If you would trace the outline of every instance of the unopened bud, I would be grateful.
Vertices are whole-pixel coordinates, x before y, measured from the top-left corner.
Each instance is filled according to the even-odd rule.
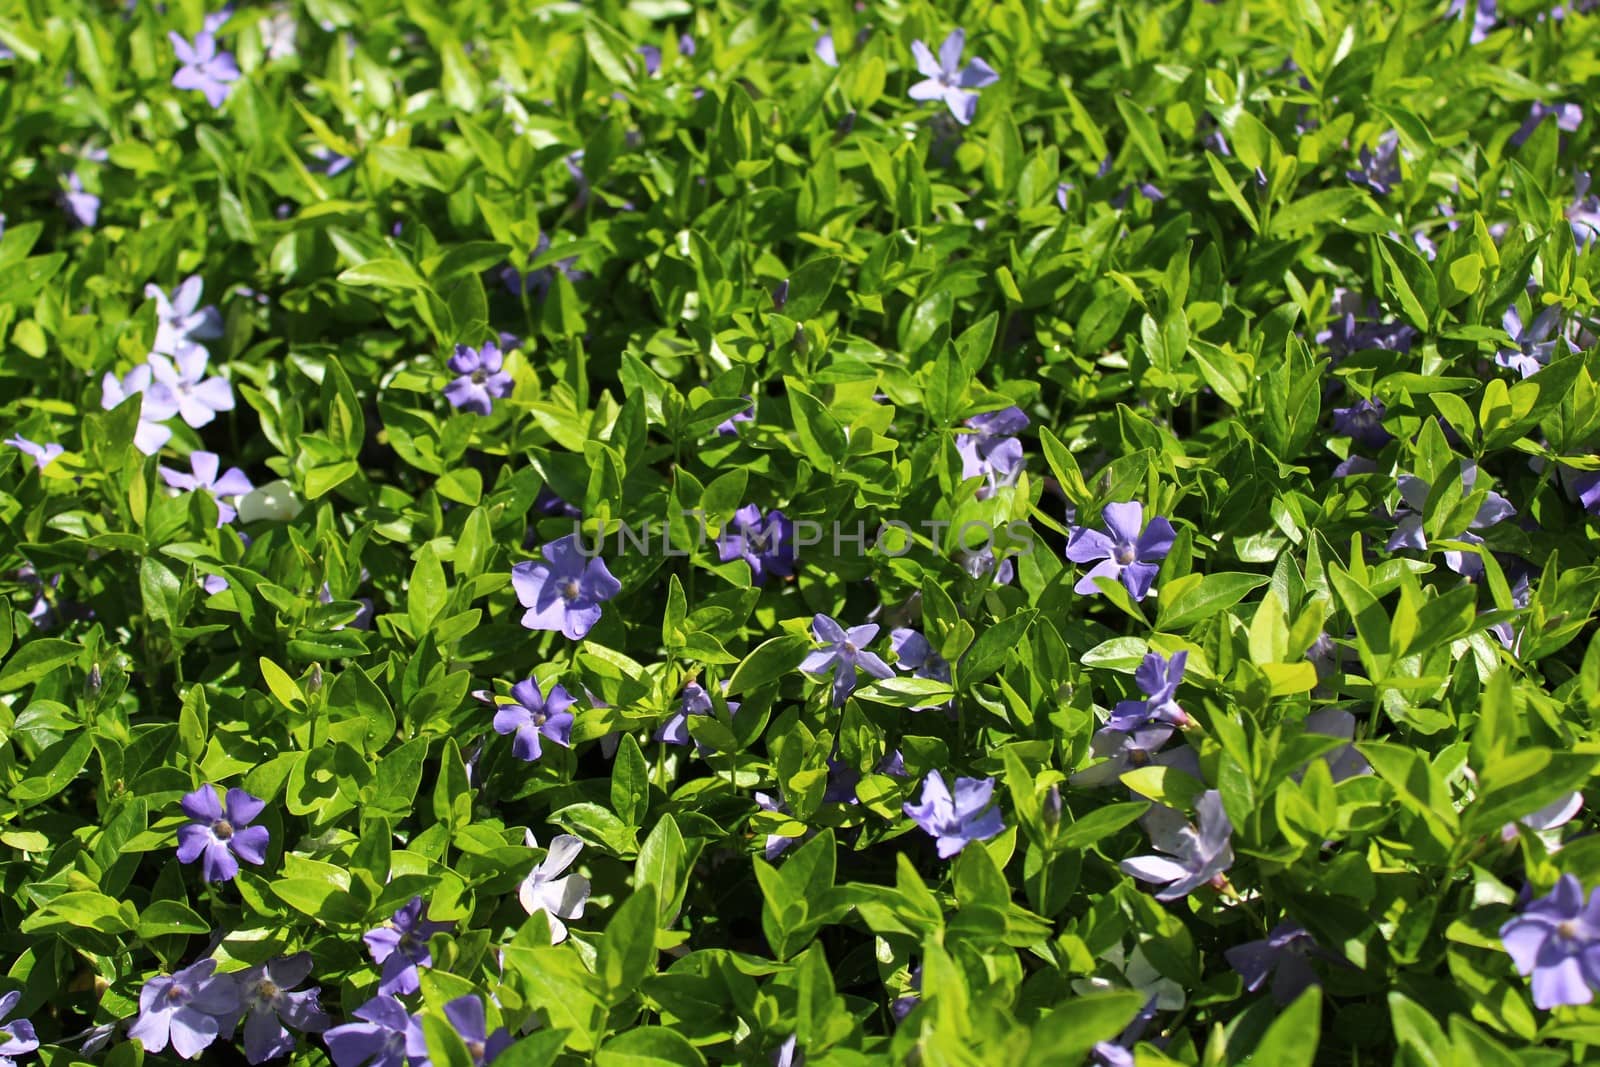
[[[782,312],[788,300],[790,285],[789,279],[784,279],[771,292],[774,309]]]
[[[1053,783],[1047,792],[1041,805],[1041,818],[1046,830],[1053,833],[1060,824],[1062,812],[1062,801],[1059,783]]]
[[[323,686],[323,674],[320,664],[314,664],[306,684],[307,693],[314,694],[320,692]]]
[[[90,667],[85,685],[86,694],[92,696],[98,695],[103,686],[103,677],[99,664],[95,663]]]

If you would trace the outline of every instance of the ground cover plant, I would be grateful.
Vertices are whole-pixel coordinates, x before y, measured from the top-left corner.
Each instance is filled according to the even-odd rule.
[[[1581,1061],[1600,1037],[1600,841],[1586,797],[1600,760],[1600,439],[1597,146],[1600,18],[1592,3],[1280,2],[540,3],[319,0],[271,5],[10,0],[0,6],[0,576],[0,1062],[414,1064],[1550,1063]]]

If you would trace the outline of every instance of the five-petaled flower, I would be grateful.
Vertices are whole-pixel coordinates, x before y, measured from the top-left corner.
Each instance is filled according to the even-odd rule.
[[[295,1047],[295,1040],[289,1029],[307,1033],[322,1033],[332,1022],[319,1005],[319,987],[295,991],[310,974],[313,962],[309,952],[292,956],[275,959],[229,976],[237,983],[240,999],[238,1010],[224,1021],[224,1035],[230,1034],[242,1018],[244,1050],[249,1063],[258,1064],[291,1053]]]
[[[511,690],[511,702],[499,704],[493,721],[494,729],[502,735],[514,735],[513,755],[524,761],[537,761],[542,755],[541,737],[569,748],[574,718],[569,709],[575,699],[560,685],[552,686],[548,694],[544,696],[536,679],[529,678],[515,684]]]
[[[183,797],[180,803],[182,810],[194,821],[179,828],[177,857],[183,864],[202,859],[202,877],[206,882],[232,880],[238,873],[237,858],[258,866],[265,863],[270,834],[266,827],[250,825],[265,807],[265,802],[238,788],[227,790],[225,807],[211,784],[206,784]]]
[[[160,287],[150,284],[145,287],[145,296],[157,303],[157,332],[152,348],[153,352],[173,357],[183,356],[202,341],[223,337],[223,323],[219,311],[213,306],[200,307],[204,281],[199,275],[192,275],[179,285],[170,298]],[[202,372],[206,361],[202,359],[199,366]]]
[[[920,101],[943,100],[956,120],[964,126],[974,118],[978,101],[977,91],[998,81],[1000,76],[982,59],[976,57],[963,69],[960,64],[965,42],[965,30],[957,27],[949,34],[940,47],[937,61],[926,44],[915,39],[911,46],[918,70],[925,79],[910,87],[909,94],[912,99]]]
[[[352,1013],[354,1021],[329,1029],[324,1036],[330,1056],[336,1067],[404,1067],[407,1061],[408,1034],[420,1037],[421,1031],[415,1019],[393,995],[378,994]]]
[[[1401,180],[1398,133],[1389,131],[1379,137],[1376,152],[1364,146],[1359,151],[1359,167],[1347,171],[1347,179],[1381,196],[1387,195]]]
[[[21,998],[21,991],[15,990],[0,997],[0,1067],[14,1067],[14,1063],[9,1057],[24,1054],[35,1050],[40,1046],[32,1023],[26,1019],[9,1019]]]
[[[175,31],[170,31],[168,35],[181,66],[171,80],[175,88],[202,91],[211,109],[218,109],[222,106],[231,91],[231,84],[242,76],[232,53],[218,51],[214,30],[207,28],[197,34],[192,44]]]
[[[1192,824],[1179,812],[1164,806],[1155,807],[1142,818],[1156,854],[1134,857],[1121,861],[1120,868],[1138,879],[1164,886],[1155,895],[1158,900],[1169,901],[1181,898],[1202,885],[1222,882],[1224,872],[1230,868],[1234,859],[1231,844],[1232,823],[1223,809],[1220,793],[1209,789],[1196,800],[1197,824]]]
[[[171,439],[172,431],[162,423],[178,414],[179,406],[176,398],[167,386],[154,381],[151,367],[146,363],[133,368],[120,379],[114,373],[108,372],[102,378],[102,407],[107,410],[114,409],[130,397],[137,395],[140,399],[140,406],[133,444],[145,455],[155,455]]]
[[[393,918],[363,935],[373,961],[382,965],[379,993],[404,995],[416,992],[420,987],[419,967],[431,966],[432,962],[428,941],[436,933],[452,931],[454,923],[426,920],[426,905],[420,896],[416,896],[394,914]]]
[[[1191,721],[1187,713],[1177,704],[1175,696],[1186,667],[1187,651],[1179,651],[1169,660],[1154,652],[1147,653],[1135,675],[1135,682],[1148,699],[1120,701],[1105,724],[1107,729],[1123,732],[1130,732],[1152,722],[1158,722],[1178,727],[1187,727]]]
[[[1600,986],[1600,888],[1590,893],[1586,904],[1583,888],[1575,874],[1563,874],[1549,895],[1530,902],[1521,913],[1503,924],[1498,933],[1519,974],[1531,977],[1533,1001],[1537,1008],[1547,1010],[1566,1005],[1583,1005],[1592,1002],[1595,988]]]
[[[1533,375],[1545,366],[1563,345],[1570,354],[1580,351],[1574,343],[1557,332],[1565,310],[1561,304],[1553,304],[1541,309],[1525,327],[1516,304],[1508,306],[1502,317],[1502,325],[1513,341],[1511,347],[1502,347],[1496,352],[1495,361],[1498,365],[1514,370],[1523,378]]]
[[[710,693],[697,682],[688,682],[682,691],[679,711],[659,727],[653,736],[655,741],[675,745],[687,745],[693,739],[697,750],[703,755],[713,750],[692,737],[688,727],[689,716],[712,716],[714,712],[713,700]],[[741,705],[736,701],[727,701],[726,704],[730,717],[738,712]]]
[[[190,427],[199,428],[211,423],[219,412],[234,410],[235,402],[229,382],[221,376],[206,377],[209,356],[206,350],[197,344],[189,344],[174,359],[155,351],[147,359],[155,383],[167,390],[179,414]]]
[[[1391,553],[1404,548],[1426,551],[1429,543],[1424,529],[1424,513],[1432,488],[1427,482],[1411,474],[1400,474],[1396,480],[1403,506],[1396,511],[1396,528],[1385,546]],[[1470,544],[1481,544],[1483,540],[1475,531],[1487,529],[1516,514],[1515,509],[1504,497],[1490,490],[1465,530],[1456,534],[1453,539]],[[1483,563],[1478,555],[1451,549],[1443,553],[1446,564],[1450,569],[1470,580],[1483,575]],[[1464,496],[1472,494],[1477,472],[1476,462],[1469,460],[1463,462],[1461,470],[1462,492]]]
[[[1172,548],[1176,535],[1169,521],[1159,516],[1152,518],[1147,526],[1143,522],[1143,505],[1137,501],[1107,504],[1102,513],[1110,535],[1080,525],[1071,529],[1065,552],[1068,559],[1079,564],[1100,561],[1076,583],[1074,592],[1091,596],[1100,592],[1095,580],[1101,578],[1120,580],[1134,600],[1142,600],[1149,592],[1162,560]]]
[[[571,640],[581,640],[602,617],[601,602],[611,599],[621,590],[621,585],[611,574],[600,557],[588,558],[582,552],[577,534],[570,534],[542,547],[543,561],[518,563],[512,569],[512,582],[520,603],[527,609],[520,622],[525,628],[537,630],[558,630]]]
[[[738,509],[725,526],[717,544],[720,561],[727,563],[742,558],[750,568],[752,584],[763,586],[769,576],[788,577],[794,573],[796,554],[796,533],[794,523],[778,508],[764,514],[758,506],[751,504]]]
[[[24,438],[19,433],[10,438],[6,439],[4,443],[30,456],[35,460],[36,468],[41,471],[45,469],[65,452],[64,446],[56,443],[37,444]]]
[[[196,451],[190,455],[192,475],[162,465],[158,469],[164,481],[174,489],[189,491],[205,491],[214,498],[218,509],[218,527],[231,522],[238,512],[224,498],[241,496],[252,491],[253,485],[245,474],[237,467],[230,468],[219,475],[220,459],[215,453]]]
[[[1274,1001],[1281,1005],[1289,1004],[1310,986],[1318,983],[1316,973],[1309,963],[1308,955],[1319,951],[1313,938],[1303,927],[1293,921],[1284,921],[1276,925],[1265,938],[1230,947],[1223,952],[1226,962],[1241,976],[1248,991],[1256,992],[1271,978],[1271,991]]]
[[[467,994],[447,1002],[442,1010],[446,1020],[461,1039],[475,1067],[480,1067],[492,1061],[513,1042],[506,1028],[498,1028],[492,1034],[488,1032],[485,1008],[479,996]],[[409,1042],[413,1063],[426,1062],[427,1044],[414,1038]]]
[[[127,1031],[129,1037],[140,1041],[146,1054],[157,1054],[169,1045],[184,1059],[195,1058],[219,1037],[226,1022],[237,1017],[240,1001],[239,986],[232,976],[214,976],[217,960],[208,957],[169,976],[158,976],[145,982],[139,994],[140,1015]]]
[[[444,389],[445,398],[457,409],[483,415],[492,413],[494,399],[509,397],[513,387],[513,377],[503,369],[503,356],[496,341],[491,340],[484,343],[480,349],[458,344],[448,363],[449,369],[458,375]]]
[[[973,433],[957,435],[954,444],[962,461],[962,479],[985,477],[991,481],[984,496],[996,487],[1014,484],[1024,464],[1023,445],[1016,436],[1030,424],[1029,416],[1015,406],[970,417],[965,424]]]
[[[582,917],[591,890],[589,880],[580,873],[566,874],[582,850],[582,840],[570,835],[559,835],[552,840],[546,855],[526,876],[519,887],[519,901],[529,915],[542,910],[547,916],[553,945],[561,942],[568,936],[565,922]],[[538,848],[536,838],[528,831],[525,841],[530,848]]]
[[[846,630],[832,618],[820,613],[814,616],[812,630],[814,638],[824,646],[809,653],[801,663],[800,670],[805,673],[819,675],[831,672],[834,705],[842,706],[855,687],[857,666],[879,679],[893,677],[893,672],[878,655],[864,649],[874,639],[879,629],[876,624],[867,624]]]
[[[957,777],[953,793],[937,770],[930,770],[923,784],[921,803],[916,805],[906,802],[902,810],[922,829],[936,839],[938,856],[947,859],[957,854],[969,843],[989,839],[1005,829],[998,805],[993,803],[994,780]]]

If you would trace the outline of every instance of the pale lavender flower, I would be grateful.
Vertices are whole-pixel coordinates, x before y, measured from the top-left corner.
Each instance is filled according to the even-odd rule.
[[[469,994],[454,998],[442,1007],[445,1018],[464,1044],[475,1067],[480,1067],[492,1061],[513,1042],[506,1028],[496,1029],[492,1034],[488,1032],[484,1005],[478,996]],[[426,1060],[427,1047],[418,1030],[413,1038],[408,1038],[408,1051],[416,1063],[419,1056]]]
[[[20,990],[15,990],[0,997],[0,1067],[14,1067],[14,1061],[9,1058],[36,1050],[40,1044],[31,1021],[25,1019],[10,1019],[22,995]]]
[[[419,1026],[400,1001],[391,995],[379,994],[352,1013],[357,1021],[330,1028],[324,1036],[330,1056],[336,1067],[404,1067],[407,1061],[407,1037],[409,1032],[420,1032]]]
[[[697,750],[702,754],[712,751],[693,737],[688,728],[689,716],[711,716],[715,713],[711,694],[697,682],[689,682],[681,693],[679,710],[656,730],[653,740],[667,744],[682,746],[694,741]],[[735,701],[727,701],[726,705],[730,717],[736,714],[741,704]]]
[[[1023,445],[1016,436],[1030,424],[1028,416],[1019,408],[1014,406],[970,417],[964,424],[974,432],[955,436],[955,446],[962,460],[962,478],[988,477],[992,487],[1014,483],[1024,464]]]
[[[560,944],[568,936],[565,922],[581,918],[591,893],[591,884],[583,874],[567,872],[582,850],[582,841],[573,835],[558,835],[551,842],[544,859],[533,868],[519,886],[519,900],[527,914],[544,911],[550,928],[552,944]],[[529,848],[538,848],[537,841],[529,830],[524,837]]]
[[[224,1021],[224,1033],[230,1035],[239,1021],[243,1020],[243,1043],[248,1063],[257,1064],[292,1053],[296,1043],[290,1029],[306,1033],[322,1033],[332,1024],[319,1005],[319,987],[294,991],[310,974],[313,964],[311,954],[302,952],[294,956],[279,958],[230,976],[236,981],[241,1001],[238,1011]]]
[[[75,170],[68,175],[68,187],[62,194],[62,203],[69,216],[82,228],[92,228],[96,225],[102,200],[96,195],[86,191],[78,174]]]
[[[1585,904],[1583,886],[1574,874],[1563,874],[1549,894],[1528,904],[1521,914],[1507,921],[1500,929],[1500,937],[1519,974],[1532,977],[1533,1004],[1543,1011],[1562,1006],[1590,1004],[1600,983],[1600,890],[1593,891]]]
[[[928,46],[918,39],[911,46],[918,70],[925,78],[911,87],[909,94],[912,99],[919,101],[943,100],[958,123],[968,125],[974,118],[978,101],[977,91],[998,81],[1000,76],[982,59],[976,57],[963,69],[960,64],[965,44],[965,30],[959,27],[951,31],[940,47],[937,61]]]
[[[1544,368],[1562,346],[1569,354],[1580,351],[1571,340],[1561,335],[1559,330],[1565,309],[1559,304],[1548,305],[1538,312],[1531,323],[1524,326],[1519,309],[1513,304],[1508,306],[1502,317],[1502,326],[1512,339],[1512,347],[1502,347],[1496,352],[1495,361],[1498,365],[1514,370],[1524,379]]]
[[[1106,727],[1096,731],[1091,738],[1090,754],[1101,761],[1071,775],[1069,781],[1072,785],[1094,787],[1111,784],[1128,771],[1152,764],[1165,762],[1158,753],[1176,731],[1173,726],[1163,722],[1152,722],[1126,731],[1116,730]]]
[[[154,351],[147,359],[154,382],[165,387],[177,408],[177,412],[190,427],[198,429],[212,422],[218,413],[234,410],[235,402],[230,383],[221,376],[206,377],[209,355],[204,347],[192,343],[173,359]]]
[[[1097,595],[1100,591],[1094,579],[1105,578],[1120,581],[1136,601],[1145,599],[1159,570],[1159,563],[1170,551],[1177,536],[1167,518],[1157,516],[1144,525],[1142,504],[1136,501],[1107,504],[1102,513],[1110,535],[1082,526],[1073,526],[1065,550],[1067,559],[1080,564],[1100,561],[1074,585],[1074,591],[1082,595]]]
[[[879,628],[876,624],[867,624],[846,630],[832,618],[819,613],[813,619],[812,630],[813,638],[824,646],[809,653],[798,668],[804,673],[818,675],[832,672],[833,701],[836,706],[842,706],[856,685],[856,671],[858,667],[878,679],[893,677],[893,672],[881,658],[864,647],[875,638]]]
[[[1240,974],[1247,991],[1256,992],[1271,978],[1271,991],[1274,1001],[1280,1005],[1290,1004],[1310,986],[1317,984],[1317,976],[1307,957],[1317,949],[1315,941],[1303,927],[1291,921],[1284,921],[1275,926],[1265,939],[1252,941],[1225,949],[1224,956],[1230,967]]]
[[[202,351],[196,369],[192,351],[202,341],[223,337],[223,322],[219,311],[213,306],[200,307],[204,279],[193,274],[175,289],[170,299],[160,287],[149,283],[145,288],[146,298],[156,301],[158,323],[153,352],[187,361],[186,365],[193,370],[196,381],[203,374],[207,358]]]
[[[56,443],[37,444],[24,438],[18,433],[3,442],[34,458],[38,470],[44,470],[65,452],[64,446]]]
[[[448,362],[449,369],[457,375],[444,389],[444,396],[454,408],[482,415],[488,415],[492,412],[494,399],[507,397],[511,394],[514,382],[512,376],[503,369],[503,357],[496,342],[490,339],[478,350],[462,344],[455,345],[454,354]]]
[[[1307,715],[1302,726],[1307,733],[1354,741],[1357,720],[1350,712],[1340,708],[1326,708]],[[1371,773],[1372,767],[1352,743],[1341,746],[1322,756],[1329,770],[1331,779],[1336,784],[1348,779]],[[1298,783],[1304,775],[1298,772],[1294,777]]]
[[[765,839],[763,851],[764,858],[769,862],[774,860],[795,843],[797,839],[777,834],[768,834]],[[762,811],[790,814],[790,810],[784,802],[765,793],[757,792],[754,796],[755,802]]]
[[[1408,352],[1416,336],[1416,330],[1407,324],[1387,322],[1377,319],[1379,307],[1376,301],[1362,301],[1358,295],[1342,288],[1336,288],[1333,295],[1332,308],[1334,323],[1314,336],[1317,343],[1326,345],[1334,362],[1357,351],[1375,349],[1397,352]]]
[[[537,630],[558,630],[571,640],[581,640],[603,615],[600,604],[620,592],[621,586],[598,557],[589,559],[582,551],[575,533],[542,546],[543,562],[519,562],[512,569],[512,582],[521,605],[527,609],[521,621],[525,628]]]
[[[228,789],[225,808],[212,785],[206,784],[182,797],[180,804],[182,811],[194,821],[179,828],[177,857],[181,863],[191,863],[198,859],[202,860],[202,878],[207,882],[232,880],[238,873],[238,858],[258,867],[265,863],[270,834],[266,827],[250,825],[265,807],[265,802],[238,788]]]
[[[1394,552],[1402,548],[1427,551],[1427,540],[1423,525],[1423,515],[1431,489],[1428,483],[1411,474],[1400,474],[1397,479],[1402,505],[1396,512],[1396,530],[1386,544],[1386,551]],[[1485,530],[1516,514],[1515,508],[1498,493],[1490,491],[1477,513],[1469,523],[1468,529],[1456,535],[1454,539],[1471,544],[1482,544],[1482,538],[1473,531]],[[1475,553],[1464,553],[1458,550],[1447,550],[1444,554],[1446,566],[1470,580],[1474,580],[1484,572],[1481,560]],[[1476,462],[1468,460],[1462,463],[1462,487],[1464,495],[1472,493],[1477,471]]]
[[[834,69],[839,66],[839,60],[831,32],[820,35],[816,41],[813,49],[814,53],[823,64]]]
[[[1141,880],[1163,886],[1155,895],[1157,900],[1168,901],[1182,898],[1202,885],[1221,882],[1234,859],[1230,841],[1232,825],[1222,806],[1220,795],[1216,790],[1207,790],[1196,800],[1197,824],[1191,824],[1181,813],[1164,806],[1155,807],[1142,818],[1156,853],[1123,860],[1119,868]]]
[[[128,1029],[128,1037],[140,1041],[146,1054],[158,1054],[171,1045],[178,1056],[192,1060],[218,1039],[224,1021],[238,1011],[240,996],[238,986],[231,976],[213,976],[218,961],[208,957],[169,976],[160,976],[146,981],[139,994],[140,1016]]]
[[[891,649],[896,657],[895,665],[917,677],[947,683],[952,680],[950,664],[934,650],[924,635],[911,628],[898,628],[891,631],[890,638]]]
[[[529,678],[515,684],[511,691],[512,701],[498,706],[493,723],[496,733],[515,736],[512,753],[519,760],[536,761],[542,756],[541,737],[570,748],[572,727],[576,718],[568,710],[575,700],[561,685],[552,686],[547,697],[542,693],[536,679]]]
[[[1529,116],[1509,140],[1510,147],[1521,147],[1536,130],[1545,118],[1554,116],[1559,130],[1566,132],[1575,132],[1583,121],[1583,109],[1577,104],[1564,102],[1552,106],[1540,101],[1535,101],[1530,107]]]
[[[931,770],[924,780],[921,803],[916,805],[906,802],[902,809],[920,828],[936,839],[938,856],[943,859],[951,858],[972,842],[985,840],[1002,832],[1005,828],[998,805],[993,803],[994,780],[957,777],[953,792],[937,770]]]
[[[419,967],[429,967],[433,963],[427,941],[435,934],[452,931],[454,923],[427,921],[425,904],[419,895],[395,912],[393,918],[363,935],[363,939],[374,962],[382,965],[379,993],[404,995],[416,992],[420,987]]]
[[[554,278],[552,271],[559,271],[571,282],[580,282],[588,277],[587,272],[576,269],[576,257],[569,257],[558,261],[550,267],[543,267],[524,273],[508,263],[499,270],[500,281],[511,294],[520,296],[525,293],[542,302],[546,297]],[[541,233],[529,261],[536,259],[548,251],[550,241],[548,233]],[[576,169],[576,164],[569,160],[568,165],[583,183],[581,187],[583,195],[587,197],[587,183],[582,178],[581,169]]]
[[[1386,196],[1401,180],[1398,133],[1389,131],[1380,136],[1375,152],[1364,146],[1359,151],[1359,167],[1347,171],[1347,179],[1368,189],[1379,196]]]
[[[747,394],[744,398],[751,404],[745,409],[736,413],[717,425],[715,432],[722,436],[734,436],[738,434],[737,424],[754,421],[755,409],[753,401]]]
[[[1333,409],[1333,428],[1335,433],[1352,439],[1354,443],[1372,449],[1380,449],[1394,438],[1382,427],[1382,421],[1386,414],[1386,408],[1382,401],[1374,399],[1359,399],[1349,407]]]
[[[958,548],[955,553],[955,559],[969,576],[976,581],[986,580],[999,585],[1008,585],[1013,581],[1015,574],[1015,564],[1010,556],[1002,557],[997,564],[994,546],[989,543],[973,549]]]
[[[319,144],[310,148],[310,155],[317,162],[322,173],[328,177],[335,177],[354,164],[352,159],[324,145]]]
[[[1136,1061],[1132,1049],[1139,1041],[1157,1013],[1159,998],[1152,997],[1124,1029],[1115,1041],[1103,1041],[1096,1043],[1091,1052],[1091,1063],[1096,1067],[1134,1067]]]
[[[205,491],[213,497],[217,505],[219,527],[232,521],[238,512],[224,498],[241,496],[252,491],[253,486],[246,475],[236,466],[219,475],[220,459],[214,452],[196,451],[190,455],[192,475],[161,465],[158,470],[166,483],[173,488],[186,491]]]
[[[1515,655],[1520,654],[1520,643],[1523,631],[1508,620],[1490,625],[1487,630],[1508,651]],[[1524,572],[1512,587],[1511,594],[1515,608],[1526,609],[1531,599],[1531,588],[1528,575]],[[1600,476],[1594,476],[1594,492],[1600,496]]]
[[[1447,12],[1447,17],[1453,18],[1462,17],[1470,8],[1472,20],[1472,28],[1469,39],[1471,44],[1478,44],[1484,41],[1494,29],[1498,20],[1497,9],[1497,0],[1452,0]]]
[[[1584,808],[1582,793],[1574,792],[1558,798],[1549,804],[1502,827],[1501,838],[1506,844],[1515,841],[1524,827],[1539,835],[1559,828],[1570,822]]]
[[[1575,188],[1574,199],[1565,213],[1571,227],[1574,241],[1581,252],[1596,236],[1600,236],[1600,196],[1590,195],[1591,177],[1590,172],[1581,172],[1575,178]]]
[[[174,88],[201,91],[212,109],[220,109],[231,91],[231,84],[239,79],[241,75],[233,55],[227,52],[219,52],[213,30],[204,28],[191,43],[175,31],[170,31],[168,36],[181,66],[171,79]]]

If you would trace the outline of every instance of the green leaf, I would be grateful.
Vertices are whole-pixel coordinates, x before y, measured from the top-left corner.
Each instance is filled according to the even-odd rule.
[[[703,1067],[706,1058],[682,1034],[662,1026],[646,1025],[625,1030],[607,1041],[594,1055],[594,1067]]]
[[[795,671],[813,643],[804,635],[785,635],[767,640],[749,653],[739,664],[727,684],[727,696],[750,692]]]
[[[1267,576],[1236,572],[1203,575],[1199,582],[1187,587],[1171,598],[1161,597],[1157,623],[1158,629],[1171,632],[1188,628],[1236,604],[1251,592],[1270,581]]]
[[[649,973],[653,971],[656,957],[655,938],[658,907],[655,886],[645,885],[635,889],[616,911],[607,925],[598,947],[596,959],[596,971],[611,1003],[615,1005],[632,993]]]
[[[432,542],[424,545],[418,554],[406,591],[407,612],[414,638],[420,640],[446,606],[449,591],[443,568]]]
[[[22,645],[0,670],[0,693],[13,692],[36,682],[40,679],[77,659],[83,651],[81,646],[73,642],[56,638],[36,638]]]
[[[1314,1060],[1320,1036],[1321,1010],[1321,990],[1314,985],[1308,989],[1286,1009],[1281,1012],[1269,1027],[1247,1062],[1265,1067],[1310,1067]]]

